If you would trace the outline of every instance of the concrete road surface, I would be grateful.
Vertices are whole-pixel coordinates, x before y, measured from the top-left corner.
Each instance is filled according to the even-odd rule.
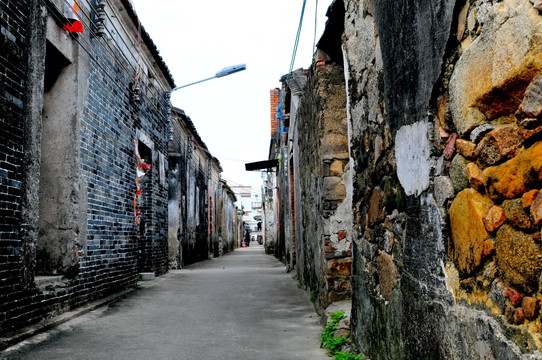
[[[284,266],[271,256],[264,254],[262,246],[252,243],[250,247],[240,249],[222,257],[192,265],[182,270],[175,270],[152,281],[142,283],[138,290],[132,292],[109,305],[79,317],[43,334],[36,336],[1,353],[0,358],[11,359],[172,359],[195,360],[233,359],[274,359],[278,360],[299,359],[312,360],[329,359],[325,351],[319,348],[319,339],[322,327],[307,294],[298,287],[291,274],[285,273]]]

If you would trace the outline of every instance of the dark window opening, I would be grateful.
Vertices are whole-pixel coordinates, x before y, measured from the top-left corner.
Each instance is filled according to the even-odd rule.
[[[143,161],[147,164],[151,164],[152,162],[152,150],[142,142],[140,140],[138,143],[138,151],[139,155]]]
[[[45,68],[44,83],[44,91],[49,92],[52,88],[64,68],[70,64],[70,61],[62,55],[62,53],[55,48],[48,40],[46,46]]]
[[[289,115],[290,113],[291,95],[291,91],[286,91],[286,95],[284,101],[284,114],[285,114]],[[294,76],[293,74],[292,76]]]

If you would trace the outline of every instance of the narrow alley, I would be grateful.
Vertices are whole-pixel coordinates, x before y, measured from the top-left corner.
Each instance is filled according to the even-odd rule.
[[[306,293],[297,287],[296,281],[284,271],[284,266],[271,256],[264,254],[262,246],[255,244],[226,256],[194,264],[182,270],[174,270],[152,281],[141,282],[137,289],[109,305],[98,309],[4,351],[5,359],[242,359],[329,359],[324,350],[319,348],[319,338],[321,330],[319,319]]]
[[[329,359],[319,346],[321,340],[336,360],[486,359],[499,360],[542,360],[542,0],[374,0],[279,1],[61,0],[1,0],[0,5],[0,349],[8,359]]]

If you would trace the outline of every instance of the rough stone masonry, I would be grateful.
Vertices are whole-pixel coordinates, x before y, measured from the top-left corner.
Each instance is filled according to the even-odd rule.
[[[350,122],[350,145],[354,171],[353,175],[354,249],[352,314],[354,342],[371,358],[394,359],[430,358],[455,359],[515,359],[540,357],[542,333],[540,314],[541,251],[542,119],[541,103],[542,63],[542,18],[540,1],[523,0],[484,1],[408,1],[345,1],[344,43]]]

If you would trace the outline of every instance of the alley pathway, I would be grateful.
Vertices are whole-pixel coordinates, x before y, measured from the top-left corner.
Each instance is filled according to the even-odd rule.
[[[280,360],[297,359],[316,360],[329,358],[323,350],[319,349],[319,338],[322,328],[306,293],[298,288],[291,274],[285,273],[283,265],[274,258],[264,254],[262,247],[256,244],[219,258],[189,266],[185,269],[172,271],[150,282],[143,283],[141,287],[108,306],[96,310],[62,325],[58,328],[27,341],[25,345],[9,352],[6,359],[172,359],[195,360],[236,359]]]

